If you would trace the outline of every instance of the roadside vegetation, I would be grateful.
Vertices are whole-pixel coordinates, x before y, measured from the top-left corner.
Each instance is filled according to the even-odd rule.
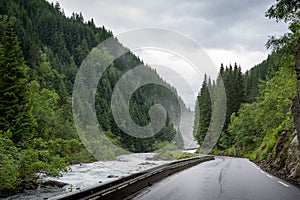
[[[300,108],[299,94],[300,82],[300,22],[300,5],[298,1],[292,0],[278,0],[266,13],[266,17],[289,23],[289,32],[279,38],[271,37],[265,45],[273,51],[265,61],[244,73],[236,66],[221,67],[219,75],[223,79],[227,97],[227,110],[225,124],[221,135],[216,146],[212,152],[213,154],[235,156],[248,158],[259,163],[268,170],[285,178],[290,178],[300,183],[299,164],[300,118],[299,112]],[[208,78],[203,81],[202,87],[197,99],[194,132],[199,144],[201,144],[209,126],[210,120],[210,114],[204,114],[202,107],[208,108],[212,106],[208,91],[218,87],[215,83]],[[212,108],[207,111],[211,113]]]
[[[197,157],[200,155],[198,154],[184,152],[180,150],[175,146],[174,145],[170,145],[158,150],[155,155],[149,160],[176,160],[190,158]]]

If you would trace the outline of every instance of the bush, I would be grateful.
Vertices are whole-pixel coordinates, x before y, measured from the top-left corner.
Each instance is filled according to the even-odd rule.
[[[19,185],[20,181],[20,172],[19,174],[20,163],[19,159],[20,155],[19,150],[15,147],[13,145],[12,141],[8,139],[4,138],[0,135],[0,187],[0,196],[3,195],[8,192],[15,190]]]

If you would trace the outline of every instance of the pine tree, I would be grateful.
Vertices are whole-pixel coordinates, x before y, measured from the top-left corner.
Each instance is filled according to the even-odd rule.
[[[19,44],[18,40],[14,32],[13,25],[14,18],[9,18],[4,16],[0,18],[4,29],[3,35],[1,35],[0,52],[0,93],[1,91],[0,100],[0,130],[4,132],[8,131],[12,134],[10,139],[16,144],[20,144],[28,140],[33,136],[34,128],[34,122],[31,111],[30,100],[28,86],[27,66],[25,65],[23,56]]]
[[[197,116],[195,116],[196,121],[198,121],[194,126],[194,134],[199,144],[201,144],[204,138],[209,126],[211,118],[211,105],[210,88],[212,87],[210,81],[209,82],[206,74],[199,94],[197,97],[196,108],[196,112]]]

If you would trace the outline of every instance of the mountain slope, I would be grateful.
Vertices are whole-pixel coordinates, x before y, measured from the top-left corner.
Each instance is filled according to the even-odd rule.
[[[13,142],[12,137],[15,133],[11,131],[12,123],[8,120],[8,127],[0,132],[0,150],[1,158],[6,153],[5,159],[0,166],[0,174],[4,179],[2,180],[1,195],[17,192],[18,189],[36,187],[36,175],[41,172],[57,176],[64,167],[72,163],[87,162],[95,160],[85,149],[78,136],[74,125],[72,113],[72,93],[75,77],[82,62],[92,49],[107,38],[112,37],[112,33],[104,28],[96,27],[92,19],[85,23],[82,14],[73,14],[71,18],[66,17],[58,4],[52,5],[43,0],[9,0],[0,2],[0,25],[5,28],[0,30],[0,46],[5,39],[6,25],[10,22],[19,42],[19,47],[23,52],[19,59],[24,59],[26,65],[28,90],[31,99],[30,104],[34,122],[34,131],[29,143],[21,139],[19,144]],[[98,83],[96,95],[96,111],[97,117],[105,134],[98,159],[111,159],[121,152],[117,149],[110,148],[104,144],[110,142],[122,149],[138,152],[146,152],[155,150],[169,143],[175,143],[182,147],[183,143],[179,129],[180,113],[179,107],[186,109],[184,103],[177,94],[176,90],[160,78],[157,72],[146,66],[133,53],[129,52],[113,61]],[[145,126],[150,122],[149,109],[156,102],[156,98],[160,99],[167,110],[166,123],[158,134],[149,138],[137,138],[129,135],[118,127],[112,115],[110,100],[112,93],[117,82],[124,74],[140,64],[145,70],[145,76],[154,78],[163,83],[166,87],[159,86],[152,84],[141,87],[135,91],[130,101],[129,111],[135,123],[140,126]],[[109,58],[114,49],[106,49],[102,56]],[[6,76],[8,71],[2,70],[0,76]],[[12,179],[6,178],[8,176],[16,177]],[[1,118],[8,119],[6,115]]]

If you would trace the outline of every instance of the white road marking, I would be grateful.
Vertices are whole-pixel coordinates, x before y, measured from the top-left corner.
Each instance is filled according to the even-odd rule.
[[[258,170],[259,170],[259,166],[258,168],[256,164],[255,166],[255,164],[251,162],[252,165]]]
[[[277,182],[279,183],[285,186],[285,187],[289,187],[289,185],[284,183],[280,181]]]
[[[273,178],[271,175],[267,174],[267,175],[269,178]]]
[[[266,176],[270,178],[273,179],[273,177],[262,170],[256,165],[253,163],[251,163],[254,167],[262,173],[268,175]],[[278,181],[278,183],[279,183],[286,187],[289,187],[289,185],[281,181]]]

